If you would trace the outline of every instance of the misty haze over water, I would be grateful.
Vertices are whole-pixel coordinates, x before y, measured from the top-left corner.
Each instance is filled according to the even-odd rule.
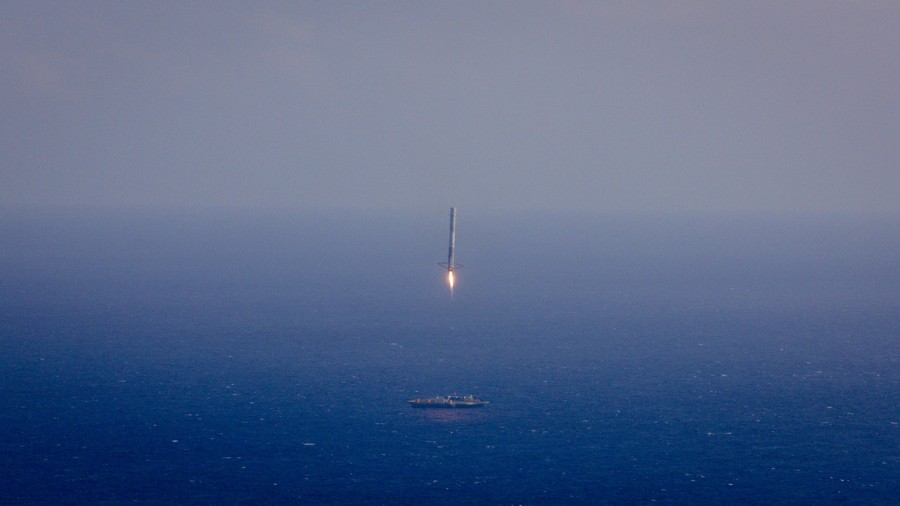
[[[0,327],[3,335],[0,458],[6,475],[0,491],[12,503],[124,503],[471,503],[582,504],[666,502],[684,504],[838,502],[889,504],[898,494],[900,359],[900,218],[891,216],[812,215],[790,216],[477,213],[461,208],[457,234],[458,285],[451,301],[439,263],[446,254],[446,215],[336,211],[191,213],[134,212],[8,213],[0,219]],[[475,394],[492,402],[487,408],[466,413],[410,410],[407,399],[455,392]]]

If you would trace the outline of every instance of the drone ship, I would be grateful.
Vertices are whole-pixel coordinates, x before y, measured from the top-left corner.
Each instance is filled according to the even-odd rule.
[[[412,407],[421,408],[475,408],[487,405],[489,401],[479,399],[472,395],[467,395],[463,396],[457,395],[450,395],[448,396],[439,396],[428,398],[415,399],[408,401]]]

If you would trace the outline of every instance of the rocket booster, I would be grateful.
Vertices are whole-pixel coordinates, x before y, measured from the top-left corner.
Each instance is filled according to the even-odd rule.
[[[448,270],[452,270],[455,266],[454,262],[455,244],[456,211],[456,207],[452,207],[450,211],[449,247],[448,254],[448,260],[447,264]]]
[[[439,264],[451,272],[455,269],[463,266],[455,264],[455,241],[456,219],[456,208],[454,207],[450,209],[450,218],[448,258],[447,262]]]

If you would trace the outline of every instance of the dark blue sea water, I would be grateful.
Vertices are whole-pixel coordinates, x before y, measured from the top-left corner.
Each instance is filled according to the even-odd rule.
[[[0,219],[0,501],[4,504],[703,504],[896,504],[900,483],[900,218],[821,216],[816,217],[513,215],[469,216],[462,208],[458,228],[459,285],[451,301],[438,261],[445,260],[446,217],[443,211],[432,216],[348,212],[176,214],[124,212],[12,213]],[[412,410],[407,399],[457,392],[474,394],[492,401],[484,410]]]

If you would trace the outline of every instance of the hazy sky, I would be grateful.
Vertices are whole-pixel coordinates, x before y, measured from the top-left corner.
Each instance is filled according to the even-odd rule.
[[[436,208],[575,209],[606,211],[900,211],[900,1],[576,1],[164,2],[7,0],[0,4],[0,201],[3,206],[131,205],[179,208],[236,207]]]

